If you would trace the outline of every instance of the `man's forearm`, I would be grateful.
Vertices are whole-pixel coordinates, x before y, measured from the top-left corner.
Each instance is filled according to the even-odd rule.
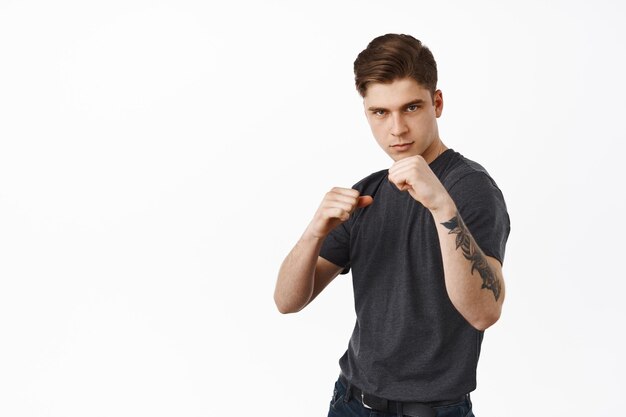
[[[280,268],[274,295],[275,302],[280,312],[285,313],[298,312],[318,295],[331,280],[340,272],[341,268],[325,260],[318,260],[323,241],[334,228],[348,220],[355,209],[365,207],[373,203],[372,196],[361,196],[358,190],[334,187],[324,197],[311,222],[300,239],[283,262]]]
[[[455,243],[456,251],[460,250],[465,258],[471,265],[470,273],[478,272],[482,280],[482,284],[481,289],[486,289],[492,291],[496,302],[499,300],[502,292],[502,286],[501,281],[489,265],[486,257],[477,244],[458,213],[446,222],[441,223],[445,228],[449,230],[448,234],[452,234],[456,235]]]
[[[444,267],[446,288],[451,301],[460,313],[477,329],[484,330],[498,320],[504,296],[504,283],[498,261],[485,255],[475,241],[453,203],[447,205],[433,214],[439,237]]]
[[[315,272],[316,264],[322,244],[323,239],[310,236],[305,233],[299,240],[287,256],[280,267],[274,295],[275,302],[280,312],[285,313],[297,312],[307,305],[313,293]]]

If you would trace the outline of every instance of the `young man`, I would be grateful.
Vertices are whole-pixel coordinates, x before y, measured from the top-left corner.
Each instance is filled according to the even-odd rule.
[[[437,69],[432,53],[416,39],[407,35],[388,34],[375,39],[359,55],[354,64],[356,86],[363,99],[366,116],[376,141],[394,162],[389,169],[377,172],[360,181],[352,189],[335,187],[327,193],[309,225],[280,268],[274,298],[280,313],[297,312],[306,306],[340,273],[352,272],[357,320],[347,351],[340,360],[341,373],[330,405],[329,416],[369,416],[373,409],[381,416],[473,416],[468,394],[476,388],[476,369],[484,330],[496,322],[500,315],[505,289],[501,266],[510,227],[503,194],[483,167],[446,147],[439,136],[437,121],[443,110],[443,93],[436,89]]]

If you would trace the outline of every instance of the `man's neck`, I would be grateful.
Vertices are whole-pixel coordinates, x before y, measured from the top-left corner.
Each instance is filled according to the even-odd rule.
[[[421,155],[428,164],[432,162],[440,155],[446,150],[449,149],[445,145],[438,137]]]

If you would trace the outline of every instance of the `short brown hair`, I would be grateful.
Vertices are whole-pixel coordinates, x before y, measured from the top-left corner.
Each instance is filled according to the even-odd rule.
[[[354,63],[355,84],[360,96],[365,97],[369,83],[373,82],[382,83],[389,83],[402,78],[411,78],[430,91],[433,98],[437,84],[437,67],[432,52],[418,40],[409,35],[401,34],[387,34],[373,39],[366,48],[359,54]]]

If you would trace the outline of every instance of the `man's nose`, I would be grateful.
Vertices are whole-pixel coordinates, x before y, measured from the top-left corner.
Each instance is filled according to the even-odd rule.
[[[408,128],[403,116],[400,114],[392,114],[391,121],[391,134],[394,136],[400,136],[405,133],[407,132]]]

